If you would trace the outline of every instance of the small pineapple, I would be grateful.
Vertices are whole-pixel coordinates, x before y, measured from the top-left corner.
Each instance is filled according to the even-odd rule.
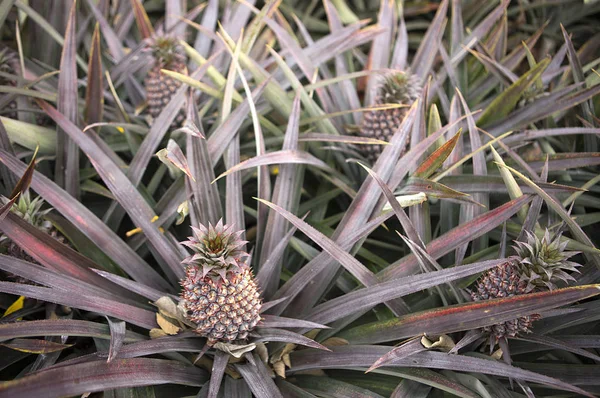
[[[412,104],[420,95],[422,87],[421,79],[418,76],[407,71],[408,72],[395,72],[387,76],[379,86],[377,96],[375,100],[375,105],[394,104],[400,104],[405,105],[405,107],[380,110],[372,110],[365,113],[363,119],[359,134],[364,137],[372,138],[388,142],[401,124],[409,108]],[[364,156],[372,163],[374,163],[383,150],[383,145],[362,145],[361,148]],[[404,147],[403,152],[407,149]]]
[[[567,241],[560,243],[561,233],[556,234],[552,238],[547,228],[541,240],[534,234],[527,231],[527,242],[515,241],[516,245],[514,248],[520,259],[518,267],[522,279],[528,283],[528,290],[539,289],[547,289],[552,290],[557,288],[556,282],[562,281],[568,284],[569,281],[575,281],[575,278],[565,271],[578,272],[577,267],[582,266],[567,259],[579,253],[574,251],[566,251]]]
[[[474,301],[479,301],[500,298],[510,297],[527,293],[527,282],[522,280],[520,274],[519,269],[514,260],[508,260],[506,262],[498,266],[487,271],[479,280],[476,286],[476,290],[471,292],[471,296]],[[483,327],[484,331],[490,333],[491,345],[494,346],[497,341],[509,337],[514,337],[520,333],[530,333],[531,323],[541,317],[536,314],[521,317],[495,325]]]
[[[194,254],[182,261],[186,266],[186,276],[181,282],[182,290],[180,296],[181,300],[180,304],[189,320],[197,324],[196,333],[208,338],[208,344],[213,345],[218,342],[232,342],[245,339],[250,331],[256,326],[260,319],[261,298],[251,270],[244,261],[249,255],[242,249],[246,242],[239,238],[244,231],[235,231],[220,220],[215,226],[209,224],[208,228],[202,225],[198,228],[192,227],[194,236],[182,243],[193,250]]]
[[[159,36],[152,38],[149,46],[154,59],[152,68],[148,73],[145,79],[145,85],[147,96],[148,109],[151,116],[156,119],[163,109],[169,102],[174,94],[181,85],[181,82],[161,73],[161,69],[169,70],[184,74],[187,74],[186,59],[184,50],[177,38],[170,36]],[[174,126],[179,126],[185,118],[185,112],[182,108],[173,123]]]
[[[10,74],[15,74],[15,62],[16,60],[14,54],[12,54],[8,48],[3,48],[0,52],[0,72]],[[13,99],[6,107],[1,113],[2,115],[12,119],[17,119],[17,103]],[[4,76],[0,76],[0,85],[9,86],[15,86],[15,82]]]
[[[41,210],[44,203],[43,199],[39,197],[32,199],[29,190],[20,196],[18,202],[11,207],[11,212],[19,216],[32,225],[42,231],[56,237],[57,233],[54,229],[52,223],[45,219],[45,215],[49,213],[52,209]],[[11,240],[4,234],[0,234],[0,245],[7,254],[14,257],[35,263],[35,260],[31,257],[18,245]]]

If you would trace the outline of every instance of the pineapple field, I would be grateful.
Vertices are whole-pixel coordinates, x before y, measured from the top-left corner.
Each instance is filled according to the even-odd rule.
[[[224,398],[469,397],[600,397],[600,0],[0,0],[0,397],[179,397]]]

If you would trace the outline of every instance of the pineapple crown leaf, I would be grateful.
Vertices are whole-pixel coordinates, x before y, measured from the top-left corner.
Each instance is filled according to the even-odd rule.
[[[523,279],[538,287],[545,287],[551,290],[556,288],[555,282],[562,281],[567,283],[576,279],[565,271],[576,272],[580,272],[576,269],[582,265],[568,260],[580,252],[574,251],[566,251],[567,241],[561,241],[562,233],[560,230],[552,235],[548,229],[546,229],[541,239],[532,232],[526,231],[526,241],[515,241],[514,249],[519,259],[519,267]]]
[[[221,280],[225,280],[229,274],[235,275],[240,273],[248,266],[244,260],[250,255],[243,250],[243,246],[248,242],[240,238],[244,231],[236,231],[233,225],[225,225],[221,219],[213,226],[210,222],[208,226],[200,225],[197,228],[192,226],[193,236],[188,238],[188,240],[181,243],[193,251],[193,253],[181,262],[185,265],[199,267],[202,269],[202,278],[210,277],[216,281]]]
[[[422,86],[422,82],[418,75],[416,75],[407,70],[408,71],[395,71],[384,76],[383,80],[379,86],[378,95],[380,102],[385,103],[410,104],[420,97]]]
[[[168,67],[177,62],[185,62],[185,53],[183,48],[176,37],[168,35],[157,35],[148,40],[149,46],[156,63],[164,67]]]

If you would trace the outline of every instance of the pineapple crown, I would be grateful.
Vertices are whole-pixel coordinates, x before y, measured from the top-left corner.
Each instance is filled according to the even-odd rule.
[[[567,241],[561,242],[561,231],[551,236],[547,228],[541,240],[533,233],[526,230],[527,242],[515,241],[516,245],[513,247],[520,258],[519,266],[523,279],[528,281],[528,283],[534,287],[546,287],[552,290],[556,287],[555,283],[559,281],[563,281],[567,283],[576,279],[565,271],[573,271],[578,272],[577,268],[581,266],[580,264],[567,260],[571,257],[579,253],[575,251],[566,251]]]
[[[175,63],[181,62],[185,62],[184,50],[176,37],[165,35],[158,35],[150,39],[149,46],[156,63],[162,66],[169,66]]]
[[[41,209],[45,202],[41,197],[32,198],[28,190],[20,196],[18,200],[11,208],[11,212],[22,218],[30,224],[42,231],[49,232],[52,227],[52,223],[45,218],[46,215],[53,210],[51,208],[44,210]],[[0,241],[4,241],[7,237],[3,234]]]
[[[189,267],[194,267],[202,269],[202,278],[209,277],[217,282],[232,278],[241,273],[249,266],[244,261],[249,255],[243,250],[243,246],[248,242],[240,238],[244,231],[235,231],[233,225],[225,225],[221,218],[215,226],[209,223],[208,227],[201,224],[198,228],[192,227],[193,232],[193,236],[188,238],[189,240],[181,243],[190,248],[194,253],[181,262]]]
[[[413,74],[409,71],[399,72],[401,71],[396,71],[385,76],[378,89],[378,96],[379,102],[384,103],[410,104],[420,97],[422,86],[421,80],[418,75]]]

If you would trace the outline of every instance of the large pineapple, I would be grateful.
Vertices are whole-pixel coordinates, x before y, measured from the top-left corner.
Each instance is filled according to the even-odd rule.
[[[547,228],[541,240],[534,234],[527,231],[527,242],[515,241],[516,245],[514,248],[520,259],[518,267],[522,279],[528,283],[528,290],[549,288],[548,289],[552,290],[557,288],[556,282],[562,281],[566,284],[570,281],[576,281],[567,271],[576,272],[581,265],[568,260],[579,252],[565,251],[567,245],[567,241],[560,243],[561,234],[559,233],[552,238]]]
[[[365,113],[360,128],[360,135],[364,137],[376,139],[389,142],[400,125],[413,102],[420,96],[422,83],[418,76],[407,71],[408,72],[395,72],[386,76],[378,88],[378,92],[375,101],[376,106],[388,104],[400,104],[405,106],[403,107],[387,109],[371,110]],[[364,156],[372,163],[376,161],[378,157],[384,149],[384,145],[362,145],[361,148]],[[408,141],[403,151],[403,153],[408,145]]]
[[[479,301],[500,298],[510,297],[527,293],[527,282],[521,279],[519,269],[514,260],[508,260],[506,262],[498,266],[487,271],[478,281],[475,290],[471,292],[471,296],[474,301]],[[490,333],[491,341],[493,347],[497,341],[509,337],[514,337],[521,333],[531,333],[530,329],[533,321],[539,319],[539,315],[535,314],[521,317],[498,324],[484,327],[483,330]]]
[[[152,52],[153,60],[153,65],[145,79],[145,86],[147,95],[148,111],[153,118],[157,117],[170,100],[182,83],[181,82],[161,73],[161,69],[169,70],[185,74],[187,73],[186,59],[184,50],[177,38],[170,36],[157,36],[152,38],[149,46]],[[180,125],[185,118],[185,112],[182,107],[173,123],[174,127]]]
[[[202,336],[207,337],[209,346],[219,342],[232,342],[245,339],[250,331],[255,327],[260,319],[261,297],[251,271],[245,260],[249,255],[242,250],[246,242],[239,238],[244,231],[234,231],[232,226],[224,225],[221,219],[215,226],[209,224],[208,228],[202,225],[198,228],[193,228],[193,237],[182,243],[190,248],[194,253],[183,261],[186,266],[186,276],[181,282],[182,287],[180,304],[183,308],[188,319],[197,324],[196,332]]]

